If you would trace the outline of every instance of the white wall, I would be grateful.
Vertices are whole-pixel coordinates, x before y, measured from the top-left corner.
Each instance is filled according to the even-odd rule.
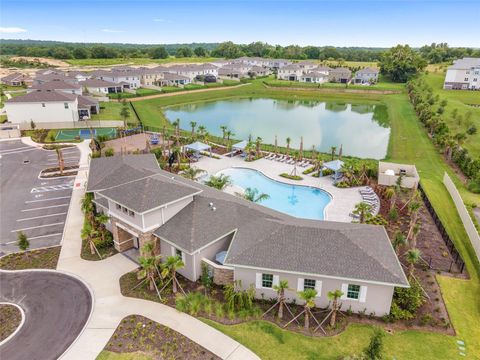
[[[143,214],[145,228],[149,228],[153,226],[159,227],[162,225],[174,216],[192,201],[193,201],[193,196],[185,199],[181,200],[162,208]]]
[[[5,107],[8,119],[11,123],[19,124],[33,120],[36,123],[59,122],[74,122],[78,121],[78,104],[76,99],[65,103],[68,104],[68,108],[65,108],[64,102],[29,103],[23,102],[12,103],[6,102]]]

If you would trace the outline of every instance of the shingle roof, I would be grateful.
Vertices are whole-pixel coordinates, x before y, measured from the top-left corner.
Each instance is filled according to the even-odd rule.
[[[379,70],[375,68],[367,67],[356,72],[357,75],[365,74],[376,73],[378,74],[379,72]]]
[[[69,89],[67,90],[74,89],[81,89],[81,85],[69,83],[61,80],[54,80],[50,81],[40,84],[35,84],[31,86],[31,89],[40,90],[60,90]]]
[[[98,103],[100,102],[96,99],[92,97],[80,95],[77,96],[78,102],[78,106],[79,108],[84,107],[88,107],[92,106],[100,104]]]
[[[70,102],[75,100],[75,96],[68,96],[72,94],[67,94],[60,91],[53,91],[47,90],[49,91],[36,90],[21,96],[14,97],[5,101],[8,103],[25,103],[34,102],[32,103],[39,102]]]
[[[79,83],[81,86],[90,87],[118,87],[119,85],[115,83],[112,82],[99,79],[91,78],[93,79],[86,79],[86,80]]]
[[[27,78],[26,76],[20,73],[16,72],[14,73],[13,73],[1,78],[2,79],[0,80],[5,82],[15,80],[20,78],[22,80]]]
[[[461,69],[459,70],[465,69],[469,69],[475,67],[480,67],[480,58],[465,57],[465,58],[455,60],[453,64],[454,65],[449,66],[448,69]]]

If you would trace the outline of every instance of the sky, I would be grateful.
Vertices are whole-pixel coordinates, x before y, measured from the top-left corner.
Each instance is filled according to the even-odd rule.
[[[17,39],[52,40],[72,42],[108,42],[154,44],[231,41],[244,44],[259,41],[283,45],[295,44],[323,46],[328,45],[341,46],[389,47],[400,43],[419,46],[436,42],[446,42],[451,46],[480,47],[480,30],[477,22],[480,17],[480,0],[460,1],[418,1],[414,0],[392,1],[320,1],[233,1],[224,1],[100,0],[95,1],[81,0],[0,0],[0,39]]]

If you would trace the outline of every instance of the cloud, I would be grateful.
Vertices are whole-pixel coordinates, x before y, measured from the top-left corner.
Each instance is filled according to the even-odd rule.
[[[155,18],[154,20],[155,22],[170,23],[173,21],[161,18]]]
[[[103,32],[110,33],[121,33],[126,32],[122,30],[118,30],[105,28],[105,29],[100,30]]]
[[[22,33],[27,32],[27,30],[22,28],[16,27],[0,27],[0,33],[12,34],[15,33]]]

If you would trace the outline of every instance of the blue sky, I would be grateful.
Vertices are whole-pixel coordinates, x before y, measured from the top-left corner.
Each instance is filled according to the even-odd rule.
[[[305,45],[370,46],[388,47],[400,43],[408,43],[414,47],[435,42],[446,42],[453,46],[463,46],[480,47],[478,21],[480,13],[480,1],[417,1],[413,0],[395,1],[189,1],[171,1],[101,0],[97,1],[69,0],[43,1],[15,0],[1,0],[0,5],[0,37],[4,38],[90,42],[167,43],[218,42],[230,40],[240,44],[260,41],[283,45],[294,44]]]

